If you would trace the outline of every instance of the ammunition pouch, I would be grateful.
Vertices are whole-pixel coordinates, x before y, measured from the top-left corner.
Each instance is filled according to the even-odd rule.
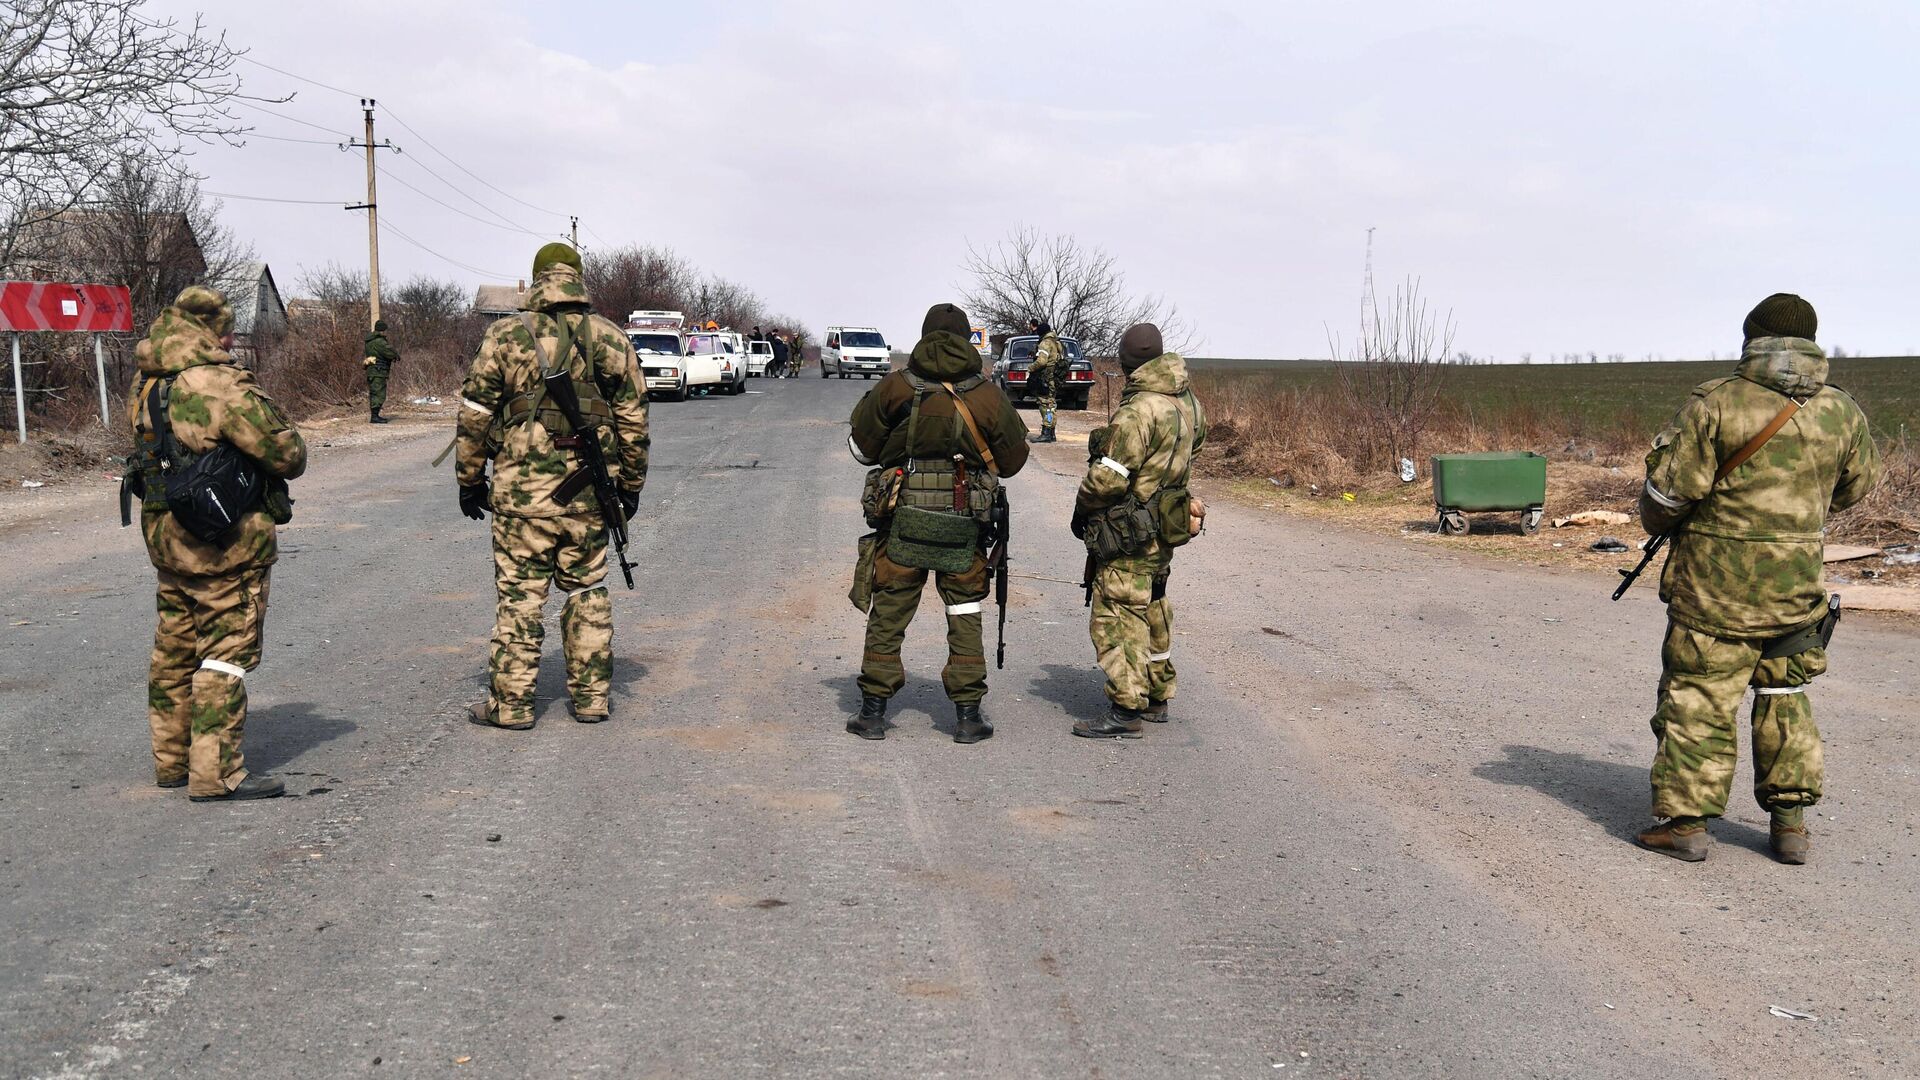
[[[1118,504],[1091,515],[1087,520],[1084,541],[1087,550],[1097,562],[1104,564],[1119,558],[1144,554],[1159,536],[1160,528],[1148,506],[1129,495]]]
[[[972,516],[902,504],[895,510],[887,540],[886,555],[889,560],[901,566],[951,574],[963,573],[972,567],[979,553],[980,526]]]
[[[861,537],[858,542],[858,552],[852,585],[847,598],[864,615],[871,610],[872,589],[876,562],[880,544],[880,533],[874,532]]]
[[[1157,533],[1162,542],[1169,547],[1179,547],[1189,542],[1194,536],[1193,500],[1189,489],[1184,486],[1162,488],[1149,499],[1158,526]]]
[[[1824,648],[1829,644],[1841,614],[1839,594],[1830,594],[1827,613],[1820,619],[1804,628],[1767,642],[1762,646],[1761,659],[1774,659],[1795,656],[1815,648]]]
[[[867,524],[870,528],[881,529],[885,528],[899,501],[900,490],[904,483],[905,470],[900,467],[874,468],[867,473],[861,501],[862,510]]]

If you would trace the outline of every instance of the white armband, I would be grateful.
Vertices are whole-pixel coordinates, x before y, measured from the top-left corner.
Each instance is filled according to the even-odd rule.
[[[1108,456],[1103,456],[1096,464],[1111,470],[1118,474],[1123,480],[1130,479],[1131,470],[1123,464]]]

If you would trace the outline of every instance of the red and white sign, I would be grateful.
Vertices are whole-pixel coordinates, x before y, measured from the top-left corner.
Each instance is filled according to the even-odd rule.
[[[129,289],[123,286],[42,282],[0,282],[0,331],[131,332],[133,328]]]

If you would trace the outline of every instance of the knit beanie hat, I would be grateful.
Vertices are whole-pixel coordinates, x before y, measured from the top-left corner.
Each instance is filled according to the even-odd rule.
[[[923,321],[921,335],[923,337],[936,331],[943,331],[955,334],[963,338],[970,337],[971,325],[965,311],[950,303],[941,303],[930,307]]]
[[[1119,349],[1119,359],[1123,370],[1130,372],[1163,354],[1165,350],[1161,332],[1157,326],[1151,323],[1141,323],[1128,328],[1122,336]]]
[[[549,242],[539,249],[534,258],[532,272],[537,277],[544,268],[557,263],[568,265],[577,271],[582,271],[582,261],[577,251],[569,245],[561,242]]]
[[[1758,337],[1789,337],[1815,340],[1817,328],[1817,316],[1811,304],[1796,294],[1776,293],[1763,300],[1747,315],[1743,325],[1744,338],[1749,341]]]

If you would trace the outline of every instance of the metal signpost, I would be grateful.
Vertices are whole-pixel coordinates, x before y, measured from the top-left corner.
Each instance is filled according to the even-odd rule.
[[[21,443],[27,442],[25,391],[21,357],[20,334],[27,332],[80,332],[92,334],[103,426],[110,426],[102,333],[130,333],[133,329],[129,288],[122,286],[45,282],[0,282],[0,331],[12,332],[11,355],[18,438]]]

